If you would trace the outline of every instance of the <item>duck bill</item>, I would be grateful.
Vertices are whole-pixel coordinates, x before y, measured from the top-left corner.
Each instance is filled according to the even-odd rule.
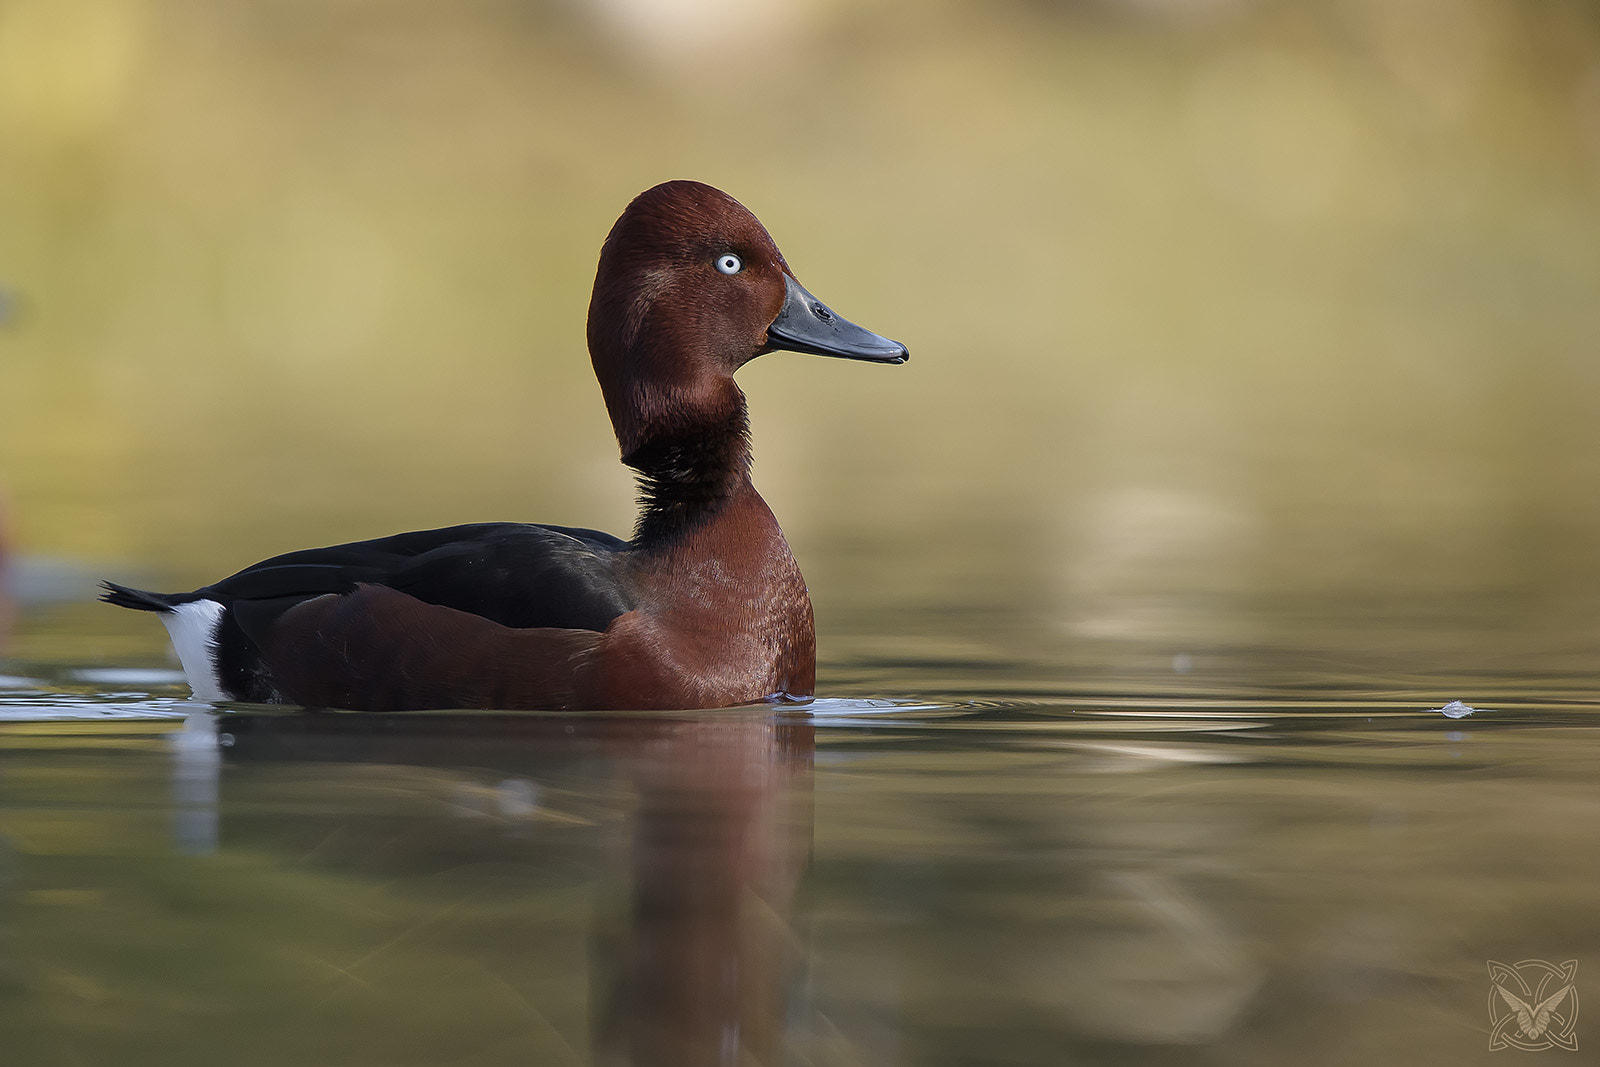
[[[781,350],[892,364],[904,364],[910,357],[904,345],[865,329],[834,313],[812,295],[791,276],[785,274],[786,298],[783,307],[768,329],[767,351]]]

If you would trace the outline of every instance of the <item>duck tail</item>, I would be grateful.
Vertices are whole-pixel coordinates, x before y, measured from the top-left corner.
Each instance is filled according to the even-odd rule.
[[[109,581],[102,581],[101,585],[104,591],[99,599],[104,602],[124,608],[165,613],[174,611],[177,605],[185,601],[183,594],[166,594],[150,592],[131,588]]]

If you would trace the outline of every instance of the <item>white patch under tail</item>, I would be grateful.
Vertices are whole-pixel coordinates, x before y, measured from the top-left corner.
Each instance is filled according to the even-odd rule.
[[[172,610],[159,613],[159,617],[166,627],[185,674],[192,688],[194,698],[203,701],[225,701],[232,698],[223,691],[217,667],[217,633],[224,606],[217,601],[198,600],[175,606]]]

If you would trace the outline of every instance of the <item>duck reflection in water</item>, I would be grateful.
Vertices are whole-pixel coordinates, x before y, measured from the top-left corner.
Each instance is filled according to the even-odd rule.
[[[351,765],[335,776],[316,770],[318,780],[359,780],[362,767],[391,772],[413,766],[458,778],[457,797],[469,796],[487,769],[499,784],[484,809],[500,820],[536,806],[546,782],[582,780],[585,794],[607,796],[607,784],[623,786],[623,856],[604,861],[587,938],[591,1062],[610,1064],[770,1063],[780,1061],[787,1001],[802,962],[792,916],[796,890],[810,860],[814,729],[806,719],[777,716],[767,709],[702,718],[594,716],[438,715],[403,716],[234,714],[217,721],[227,774],[196,775],[208,726],[190,723],[174,747],[181,849],[195,851],[194,828],[207,820],[195,809],[194,782],[241,782],[241,792],[278,787],[248,772],[262,762],[281,778],[286,764],[339,763]],[[571,857],[536,854],[550,824],[515,820],[511,829],[462,854],[463,833],[451,834],[449,870],[522,864],[572,869]],[[359,826],[360,814],[347,812],[335,832],[352,849],[351,837],[393,834],[393,822]],[[559,962],[561,987],[584,987],[583,963]],[[228,840],[229,791],[218,788],[222,840]],[[619,837],[603,828],[584,828],[584,842]],[[417,857],[405,858],[413,884]]]
[[[783,1035],[785,990],[800,964],[790,918],[794,895],[811,853],[811,772],[814,744],[811,725],[699,722],[653,742],[635,765],[634,779],[639,797],[630,852],[631,898],[626,914],[608,925],[611,937],[605,957],[610,990],[599,1049],[603,1062],[681,1064],[776,1062]]]

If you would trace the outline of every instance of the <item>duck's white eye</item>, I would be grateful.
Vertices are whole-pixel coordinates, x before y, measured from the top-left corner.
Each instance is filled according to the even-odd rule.
[[[723,253],[715,262],[716,269],[726,275],[731,275],[739,272],[743,267],[742,261],[737,255],[730,253]]]

